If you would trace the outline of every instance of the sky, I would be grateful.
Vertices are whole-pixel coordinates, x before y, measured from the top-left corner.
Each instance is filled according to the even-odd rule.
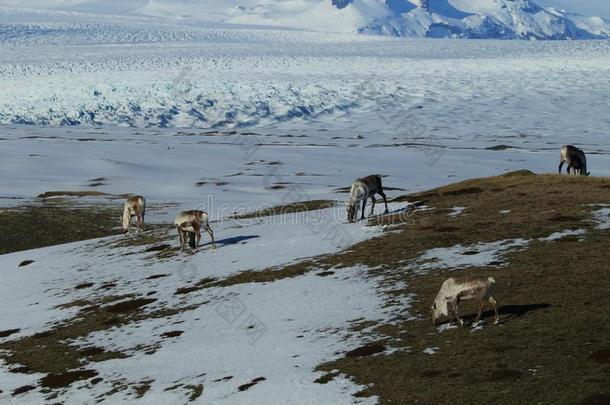
[[[607,18],[610,18],[610,0],[535,0],[540,6],[552,6],[585,15],[595,15]]]

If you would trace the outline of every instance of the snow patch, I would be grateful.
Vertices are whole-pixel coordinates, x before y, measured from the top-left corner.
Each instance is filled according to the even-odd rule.
[[[247,402],[254,404],[297,402],[303,399],[318,403],[352,403],[351,395],[362,389],[345,377],[337,378],[326,384],[313,383],[324,373],[315,372],[316,366],[339,357],[343,353],[365,343],[360,336],[349,331],[353,320],[389,321],[383,298],[376,293],[377,281],[367,275],[366,268],[351,268],[338,271],[337,277],[319,277],[314,273],[266,284],[248,284],[219,289],[206,290],[202,295],[212,298],[212,302],[178,318],[174,327],[186,331],[178,339],[163,342],[160,350],[150,355],[138,353],[127,359],[96,364],[95,368],[106,381],[96,385],[90,396],[109,390],[117,375],[127,376],[134,381],[154,379],[153,389],[145,396],[148,401],[177,401],[176,394],[163,390],[177,382],[201,383],[205,386],[204,398],[206,402],[221,403]],[[167,328],[167,320],[159,319],[139,323],[133,326],[92,334],[82,342],[111,350],[120,350],[154,343],[154,338]],[[244,312],[241,316],[227,318],[222,309],[235,304]],[[266,379],[246,391],[240,392],[237,387],[259,377]],[[107,398],[118,401],[124,399],[124,392]],[[234,376],[230,381],[221,381],[227,375]],[[375,403],[375,397],[363,403]],[[193,378],[203,373],[207,375],[197,378]]]
[[[462,214],[467,208],[468,207],[453,207],[452,210],[452,212],[447,215],[450,217],[456,217]]]
[[[439,332],[443,332],[447,330],[455,329],[459,328],[457,327],[459,326],[454,323],[445,323],[437,327],[437,331]]]
[[[586,234],[586,230],[582,229],[578,229],[576,230],[565,230],[560,232],[556,232],[552,234],[547,237],[540,238],[537,240],[544,241],[557,241],[562,239],[566,237],[575,236],[582,236]]]
[[[498,266],[503,264],[503,256],[511,251],[525,248],[530,241],[520,238],[487,243],[481,243],[465,246],[460,244],[447,248],[437,248],[431,249],[422,254],[412,263],[407,267],[418,272],[426,272],[431,270],[453,268],[473,267]]]
[[[594,229],[603,230],[610,229],[610,205],[606,204],[596,204],[592,206],[603,207],[596,210],[592,212],[592,219],[597,225]]]

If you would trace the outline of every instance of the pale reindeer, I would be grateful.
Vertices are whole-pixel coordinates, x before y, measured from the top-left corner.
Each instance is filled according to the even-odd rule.
[[[184,251],[187,238],[194,234],[196,238],[195,244],[191,242],[191,247],[196,250],[199,248],[201,236],[201,229],[203,228],[209,235],[211,237],[213,249],[216,249],[215,241],[213,232],[209,225],[209,216],[206,212],[199,210],[191,210],[189,211],[184,211],[178,214],[174,223],[178,233],[180,241],[181,250]]]
[[[372,175],[355,180],[351,186],[350,197],[347,206],[348,221],[351,223],[355,221],[358,209],[357,205],[362,200],[362,210],[361,219],[364,219],[366,203],[369,197],[372,200],[371,215],[373,215],[376,200],[374,196],[375,194],[379,194],[383,198],[385,205],[385,214],[389,213],[386,196],[383,190],[381,176],[377,175]]]
[[[448,278],[442,285],[431,308],[431,319],[434,326],[441,316],[446,316],[451,315],[462,327],[464,323],[459,317],[458,312],[458,306],[461,301],[470,300],[476,300],[478,303],[478,314],[474,322],[475,325],[481,317],[484,300],[487,300],[493,307],[495,314],[495,319],[494,324],[498,324],[499,318],[496,301],[492,296],[492,286],[496,281],[491,277],[466,277],[462,278]]]
[[[590,172],[587,172],[587,166],[586,155],[582,150],[571,145],[566,145],[561,147],[560,156],[559,173],[560,175],[564,163],[567,163],[567,172],[569,175],[572,168],[573,174],[578,174],[586,176],[589,176]]]
[[[144,223],[144,219],[146,208],[146,202],[145,198],[139,195],[135,195],[128,198],[127,199],[124,205],[123,213],[121,218],[122,222],[122,227],[123,233],[127,233],[130,227],[132,218],[136,217],[136,221],[139,231],[143,230]]]

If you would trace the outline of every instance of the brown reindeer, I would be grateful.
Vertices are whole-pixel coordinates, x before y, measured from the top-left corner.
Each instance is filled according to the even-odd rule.
[[[139,232],[143,230],[144,222],[144,218],[146,207],[146,202],[145,198],[139,195],[135,195],[128,198],[125,202],[122,217],[122,227],[123,233],[127,233],[129,230],[132,218],[135,216]]]
[[[463,320],[459,318],[458,311],[458,306],[461,301],[470,300],[476,300],[479,306],[477,318],[475,319],[474,324],[478,322],[481,316],[484,300],[487,300],[493,307],[495,314],[495,324],[499,323],[499,317],[497,309],[497,302],[492,296],[492,286],[496,281],[491,277],[466,277],[462,278],[448,278],[442,285],[431,308],[431,316],[433,325],[435,325],[437,320],[442,316],[446,316],[451,315],[463,327]]]
[[[214,251],[216,248],[213,232],[209,225],[209,216],[206,212],[199,210],[193,210],[189,211],[184,211],[178,214],[174,223],[178,233],[180,241],[181,250],[184,252],[187,238],[194,234],[196,238],[195,244],[191,242],[191,247],[196,251],[199,247],[201,236],[201,229],[204,228],[211,238]]]
[[[560,175],[564,163],[567,163],[567,172],[569,175],[572,168],[573,174],[578,174],[586,176],[589,176],[590,172],[587,172],[587,166],[586,155],[582,150],[571,145],[566,145],[561,148],[560,155],[559,173]]]
[[[388,213],[387,199],[383,189],[381,176],[377,175],[372,175],[355,180],[352,185],[350,193],[350,197],[347,206],[348,221],[351,223],[355,221],[358,209],[357,205],[362,200],[362,208],[361,219],[364,219],[366,203],[369,197],[372,201],[372,205],[370,215],[373,215],[376,200],[374,196],[375,194],[379,194],[383,198],[385,205],[385,214]]]

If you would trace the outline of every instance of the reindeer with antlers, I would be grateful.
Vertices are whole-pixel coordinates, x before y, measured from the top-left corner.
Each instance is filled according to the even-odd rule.
[[[560,154],[559,175],[565,162],[567,165],[567,171],[569,175],[571,169],[574,174],[578,174],[586,176],[589,176],[590,172],[587,171],[587,162],[585,153],[582,150],[571,145],[566,145],[561,148]]]
[[[127,199],[124,205],[123,213],[121,218],[122,222],[122,227],[123,233],[127,233],[130,227],[132,218],[136,218],[137,224],[139,232],[143,230],[144,222],[144,217],[146,209],[146,202],[145,198],[139,195],[134,195]]]
[[[201,229],[203,228],[210,235],[212,242],[212,246],[215,251],[216,248],[214,234],[209,225],[209,214],[200,210],[192,210],[190,211],[184,211],[178,214],[174,223],[178,233],[180,241],[181,250],[184,251],[187,239],[187,237],[194,235],[196,239],[194,242],[191,237],[189,243],[194,250],[198,250],[201,237]]]
[[[355,180],[352,185],[350,193],[350,197],[347,205],[348,221],[351,223],[355,221],[358,209],[357,205],[362,200],[362,210],[361,219],[364,219],[366,203],[370,197],[372,201],[372,205],[370,215],[373,215],[375,204],[376,203],[375,194],[379,194],[383,199],[385,204],[385,215],[389,212],[387,204],[387,199],[383,189],[381,176],[377,175],[372,175]]]
[[[444,281],[431,307],[431,319],[434,326],[441,316],[451,316],[457,321],[459,325],[463,326],[464,322],[458,315],[458,306],[462,301],[471,300],[475,300],[478,304],[478,314],[473,324],[477,324],[482,314],[482,310],[484,301],[488,301],[493,307],[495,314],[494,324],[498,324],[499,318],[496,301],[492,295],[492,287],[496,282],[494,278],[490,277],[451,277]]]

